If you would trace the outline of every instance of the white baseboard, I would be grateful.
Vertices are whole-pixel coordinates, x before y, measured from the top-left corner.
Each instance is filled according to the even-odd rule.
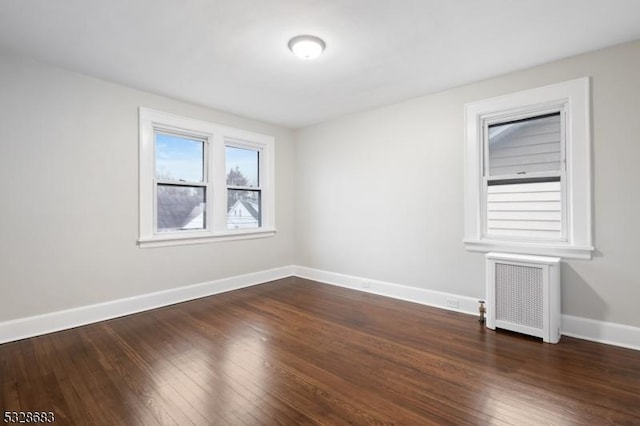
[[[336,273],[300,266],[294,266],[294,274],[299,277],[374,294],[380,295],[439,308],[468,314],[477,315],[479,306],[478,299],[469,297],[397,284],[360,277]],[[447,301],[457,301],[458,307],[448,306]]]
[[[296,276],[316,281],[398,299],[449,310],[476,315],[478,307],[478,299],[447,293],[417,288],[354,276],[336,273],[300,266],[294,266],[293,271]],[[631,349],[640,350],[640,328],[614,323],[600,321],[568,315],[562,315],[562,321],[561,334],[572,337]],[[457,309],[447,306],[447,300],[458,300],[460,305]],[[363,286],[368,282],[369,288]]]
[[[229,291],[288,277],[293,275],[293,266],[288,266],[191,285],[107,302],[8,321],[0,322],[0,344],[8,342],[80,326],[174,304]]]
[[[478,300],[470,297],[407,286],[300,266],[282,267],[148,294],[97,304],[8,321],[0,322],[0,344],[110,319],[251,286],[291,276],[296,276],[319,282],[449,310],[477,316]],[[562,335],[631,349],[640,350],[640,328],[631,326],[566,315],[562,315]],[[447,305],[451,300],[459,303],[457,308]]]
[[[640,328],[626,325],[596,320],[568,315],[562,315],[562,334],[568,336],[577,338],[636,350],[640,350]]]

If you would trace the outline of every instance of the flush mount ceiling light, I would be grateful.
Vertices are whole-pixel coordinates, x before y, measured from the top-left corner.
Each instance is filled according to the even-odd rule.
[[[324,41],[316,36],[306,35],[300,35],[291,39],[288,44],[290,50],[300,58],[306,60],[314,59],[320,55],[324,49],[326,45]]]

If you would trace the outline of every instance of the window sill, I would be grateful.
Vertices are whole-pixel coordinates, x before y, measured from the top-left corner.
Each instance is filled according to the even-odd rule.
[[[561,257],[567,259],[572,259],[591,260],[594,247],[585,247],[565,244],[512,242],[507,241],[485,240],[464,240],[465,249],[469,251],[478,252],[502,252],[524,254]]]
[[[194,233],[186,234],[182,233],[178,234],[158,235],[151,237],[142,238],[138,239],[137,243],[140,248],[147,248],[173,246],[199,244],[218,242],[264,238],[275,236],[277,230],[273,228],[264,228],[262,229],[257,229],[233,231],[226,231],[214,233]]]

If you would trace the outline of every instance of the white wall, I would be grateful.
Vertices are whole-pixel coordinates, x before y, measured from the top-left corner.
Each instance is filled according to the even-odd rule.
[[[208,281],[293,264],[293,136],[290,130],[207,109],[6,55],[0,55],[0,258],[0,322]],[[273,238],[163,248],[141,249],[136,246],[138,234],[138,106],[147,107],[276,136],[276,225],[279,233]]]
[[[484,297],[484,261],[482,255],[463,250],[463,178],[464,172],[463,105],[468,102],[585,76],[592,76],[593,94],[594,218],[596,252],[593,261],[571,261],[563,265],[563,313],[576,316],[640,327],[639,303],[640,297],[640,188],[640,70],[640,42],[634,42],[370,111],[298,130],[296,147],[296,263],[303,266],[477,298]]]
[[[563,267],[564,314],[640,326],[637,303],[640,298],[640,246],[635,242],[640,236],[640,168],[636,165],[640,154],[640,42],[635,42],[309,127],[297,132],[196,106],[6,55],[0,57],[0,322],[133,296],[293,264],[477,298],[484,296],[484,263],[481,255],[463,250],[463,104],[472,101],[587,75],[593,76],[595,241],[597,251],[593,261],[570,261]],[[135,245],[138,232],[138,132],[137,109],[139,105],[276,136],[276,201],[278,234],[274,238],[143,250]]]

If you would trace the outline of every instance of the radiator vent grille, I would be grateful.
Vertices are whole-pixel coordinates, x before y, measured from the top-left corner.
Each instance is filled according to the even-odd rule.
[[[520,265],[497,263],[495,265],[496,320],[504,321],[538,329],[543,329],[543,272],[542,268]]]

